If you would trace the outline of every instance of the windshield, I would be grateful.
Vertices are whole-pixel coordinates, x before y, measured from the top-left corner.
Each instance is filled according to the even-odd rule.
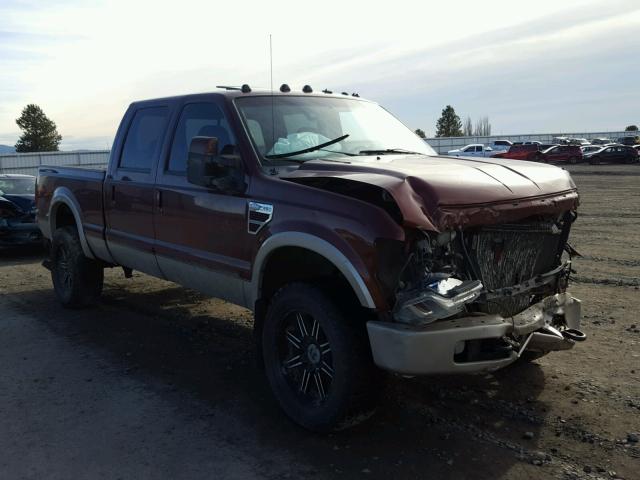
[[[341,156],[345,158],[356,155],[413,152],[426,155],[438,155],[431,147],[392,115],[375,103],[348,98],[288,96],[256,96],[235,99],[239,113],[253,143],[263,162],[269,164],[284,164],[320,158]],[[325,147],[313,148],[341,137],[346,137]],[[292,155],[286,155],[303,150],[314,150]]]
[[[0,178],[0,193],[5,194],[18,194],[16,195],[35,194],[35,178]]]

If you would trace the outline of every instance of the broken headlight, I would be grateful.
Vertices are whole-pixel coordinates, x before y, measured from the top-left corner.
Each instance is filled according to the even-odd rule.
[[[464,310],[466,304],[476,300],[480,295],[483,289],[482,283],[477,280],[470,280],[464,281],[444,274],[432,273],[426,275],[418,288],[398,293],[393,315],[397,321],[414,325],[424,325],[439,319],[447,318],[457,314]]]

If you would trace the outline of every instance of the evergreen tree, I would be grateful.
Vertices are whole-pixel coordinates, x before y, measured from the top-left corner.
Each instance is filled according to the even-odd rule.
[[[452,106],[448,105],[442,110],[441,118],[437,121],[436,130],[436,137],[446,137],[463,136],[461,119],[459,117]]]
[[[419,128],[415,130],[415,134],[421,138],[426,138],[426,134],[425,133],[422,129]]]
[[[630,125],[625,128],[625,131],[637,131],[639,130],[637,125]]]
[[[55,123],[47,117],[41,108],[37,105],[33,104],[29,104],[24,108],[16,122],[23,132],[15,146],[16,152],[37,152],[58,151],[60,142],[63,138],[58,132]]]

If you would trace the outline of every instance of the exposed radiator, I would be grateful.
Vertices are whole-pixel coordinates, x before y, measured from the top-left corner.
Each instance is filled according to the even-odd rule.
[[[476,261],[483,284],[489,290],[516,285],[537,275],[552,270],[555,266],[555,259],[562,232],[552,223],[539,222],[541,223],[508,224],[484,227],[471,235],[471,255]],[[491,300],[487,307],[489,313],[496,313],[506,316],[511,316],[520,312],[528,307],[530,302],[529,293],[523,295]]]

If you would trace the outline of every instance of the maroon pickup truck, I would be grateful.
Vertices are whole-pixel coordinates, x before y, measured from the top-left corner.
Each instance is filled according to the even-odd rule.
[[[568,349],[586,337],[580,331],[580,302],[567,292],[573,250],[567,242],[579,199],[568,172],[549,165],[510,160],[441,157],[382,107],[351,94],[313,93],[308,85],[297,94],[284,85],[279,92],[253,91],[246,85],[238,89],[136,102],[129,107],[119,127],[107,170],[55,167],[40,167],[36,192],[39,227],[51,244],[48,265],[57,297],[67,308],[92,305],[101,293],[104,268],[121,266],[126,276],[133,269],[162,278],[251,309],[255,315],[256,344],[271,390],[287,415],[306,428],[322,432],[346,426],[374,408],[378,368],[407,376],[495,371],[520,359],[533,359],[555,350]]]

